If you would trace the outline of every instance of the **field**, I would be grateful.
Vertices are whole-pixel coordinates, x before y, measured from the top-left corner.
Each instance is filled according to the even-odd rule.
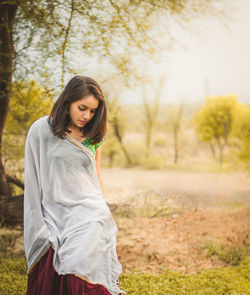
[[[226,175],[218,174],[173,172],[131,169],[103,169],[103,177],[107,193],[106,200],[114,206],[113,210],[119,227],[118,238],[118,252],[125,271],[135,270],[140,271],[149,271],[153,273],[158,273],[164,268],[172,270],[182,270],[187,273],[194,273],[200,270],[226,266],[229,262],[222,259],[217,255],[209,255],[214,251],[236,251],[236,247],[244,247],[250,244],[250,230],[249,208],[250,196],[247,175],[237,173]]]
[[[125,289],[129,295],[146,294],[249,294],[249,275],[250,261],[249,257],[250,231],[250,199],[249,180],[246,174],[242,173],[224,174],[194,173],[130,169],[112,169],[104,168],[102,171],[106,200],[109,204],[119,229],[117,237],[117,250],[124,272],[120,280],[121,288]],[[1,242],[1,271],[0,294],[24,294],[26,285],[26,267],[23,252],[23,238],[21,229],[5,229],[0,230]]]

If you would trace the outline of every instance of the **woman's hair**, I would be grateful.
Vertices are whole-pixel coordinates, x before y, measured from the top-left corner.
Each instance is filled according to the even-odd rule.
[[[74,76],[68,83],[59,97],[55,103],[49,116],[50,120],[50,125],[52,130],[55,135],[61,138],[65,138],[66,132],[71,132],[67,128],[71,121],[69,111],[69,107],[71,103],[81,99],[87,96],[92,95],[100,102],[93,118],[83,127],[81,129],[84,137],[89,137],[94,145],[100,142],[105,138],[107,127],[107,109],[105,100],[101,89],[97,82],[93,79],[89,77],[81,76]]]

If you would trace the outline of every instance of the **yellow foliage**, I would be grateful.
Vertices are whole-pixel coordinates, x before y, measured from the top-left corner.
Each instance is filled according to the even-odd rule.
[[[227,141],[228,137],[231,135],[232,127],[234,123],[235,119],[235,115],[238,104],[237,97],[231,94],[224,97],[223,96],[213,97],[206,97],[205,102],[202,106],[200,110],[195,116],[194,120],[195,128],[196,133],[198,134],[201,140],[206,142],[210,142],[214,140],[223,140]]]
[[[9,110],[7,118],[6,127],[7,134],[22,135],[26,135],[29,128],[32,123],[39,118],[47,114],[49,114],[52,107],[53,106],[52,95],[46,92],[37,82],[31,80],[27,82],[23,81],[14,82],[12,88]]]
[[[25,138],[27,134],[29,128],[32,123],[39,118],[45,115],[49,114],[52,107],[53,106],[52,95],[46,92],[37,82],[31,80],[27,82],[25,81],[18,81],[13,83],[9,109],[6,122],[3,139],[3,156],[8,159],[12,159],[16,161],[22,158],[24,154],[24,150]]]
[[[235,95],[230,94],[230,95],[223,97],[224,96],[212,97],[206,97],[205,102],[199,111],[194,117],[194,124],[196,133],[202,141],[209,143],[215,157],[219,151],[221,163],[223,162],[223,154],[224,148],[228,145],[228,141],[231,137],[238,138],[240,146],[239,159],[249,163],[250,157],[250,107],[239,103]],[[218,151],[215,150],[217,146]]]
[[[249,105],[239,104],[236,118],[233,130],[233,134],[237,137],[238,137],[241,143],[241,150],[239,154],[240,159],[246,162],[247,168],[249,171],[250,169],[250,107]]]

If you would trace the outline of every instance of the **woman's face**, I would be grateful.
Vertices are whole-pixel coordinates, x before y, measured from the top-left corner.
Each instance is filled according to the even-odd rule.
[[[84,97],[70,104],[69,111],[70,116],[72,125],[76,127],[81,128],[89,122],[94,116],[99,104],[99,102],[93,95],[89,95],[89,96]]]

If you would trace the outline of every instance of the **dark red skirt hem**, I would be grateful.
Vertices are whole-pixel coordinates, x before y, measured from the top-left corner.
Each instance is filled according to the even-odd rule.
[[[26,295],[111,295],[103,285],[97,284],[93,284],[87,281],[80,278],[74,274],[60,275],[55,271],[53,264],[53,259],[54,251],[51,246],[48,251],[42,256],[38,263],[34,265],[28,275],[28,280],[27,291]]]

